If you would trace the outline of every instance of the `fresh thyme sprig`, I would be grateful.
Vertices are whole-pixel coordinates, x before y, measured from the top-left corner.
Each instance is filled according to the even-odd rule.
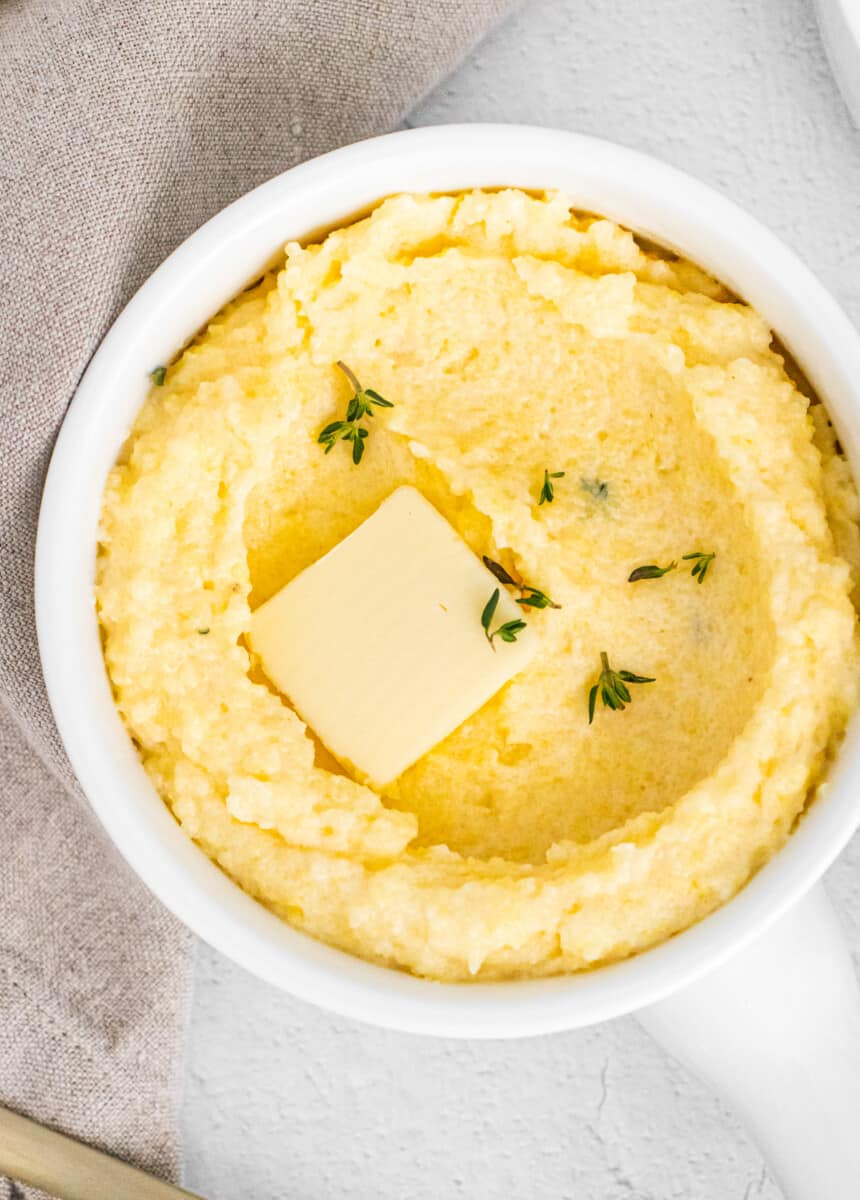
[[[678,567],[678,560],[674,560],[664,567],[653,564],[648,564],[635,568],[628,577],[629,582],[660,578]],[[702,583],[709,568],[716,556],[715,552],[707,554],[700,552],[695,552],[681,556],[681,561],[693,561],[691,575]]]
[[[346,376],[355,392],[348,403],[345,420],[332,422],[323,428],[318,437],[318,443],[325,446],[325,454],[329,453],[337,442],[341,440],[352,443],[352,461],[357,466],[361,461],[369,431],[360,423],[365,417],[373,418],[373,407],[390,408],[394,405],[372,389],[363,388],[353,371],[343,361],[338,361],[336,365]]]
[[[553,480],[564,478],[566,472],[562,471],[549,472],[549,469],[545,469],[543,483],[539,495],[539,506],[545,503],[553,503],[555,496],[555,492]]]
[[[164,384],[166,377],[167,369],[164,365],[159,365],[150,372],[150,378],[155,386],[161,386]]]
[[[632,699],[627,684],[642,684],[654,682],[654,678],[641,676],[625,670],[615,671],[610,666],[606,651],[600,653],[601,670],[598,680],[590,689],[588,702],[589,724],[593,722],[598,694],[600,695],[603,705],[612,710],[623,710]]]
[[[496,588],[484,607],[481,617],[481,624],[490,645],[495,652],[494,638],[499,637],[503,642],[512,643],[516,641],[519,633],[528,626],[524,620],[512,620],[504,623],[491,632],[490,627],[500,599],[500,589]]]
[[[692,561],[693,563],[691,574],[694,578],[698,578],[700,584],[703,582],[708,570],[715,558],[715,553],[708,553],[694,552],[683,556],[683,561]]]
[[[555,602],[545,593],[537,589],[529,587],[524,587],[522,595],[518,598],[514,598],[516,603],[525,608],[545,609],[547,608],[560,609],[561,605]]]
[[[505,586],[517,588],[520,592],[520,597],[515,601],[523,607],[529,607],[537,609],[543,609],[547,608],[560,609],[562,606],[553,601],[547,594],[540,590],[524,583],[521,579],[514,578],[503,565],[484,555],[483,561],[488,570]]]
[[[665,567],[662,567],[652,564],[645,565],[635,568],[628,577],[628,582],[636,582],[642,580],[659,578],[676,569],[678,565],[677,560],[674,560]]]

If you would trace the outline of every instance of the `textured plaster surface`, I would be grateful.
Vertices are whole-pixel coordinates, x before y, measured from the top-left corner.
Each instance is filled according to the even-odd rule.
[[[213,1200],[320,1200],[339,1197],[408,1200],[564,1198],[568,1200],[777,1200],[779,1193],[751,1142],[721,1103],[662,1054],[631,1018],[581,1032],[516,1043],[463,1043],[386,1033],[334,1018],[277,992],[201,946],[197,955],[195,998],[185,1074],[183,1121],[187,1186]],[[527,5],[487,41],[409,120],[414,124],[474,120],[535,122],[601,135],[656,154],[732,195],[792,244],[860,321],[860,141],[829,75],[808,0],[540,0]],[[860,843],[857,839],[827,880],[854,949],[860,958]]]

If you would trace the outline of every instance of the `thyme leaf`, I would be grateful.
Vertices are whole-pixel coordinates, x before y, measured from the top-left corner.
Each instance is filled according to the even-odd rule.
[[[683,556],[683,561],[693,561],[691,573],[692,577],[697,578],[699,583],[702,583],[710,567],[716,556],[716,552],[710,553],[694,552]]]
[[[635,568],[628,577],[628,582],[635,582],[643,580],[660,578],[671,571],[677,568],[678,564],[677,560],[673,560],[666,567],[662,567],[652,564],[645,565]]]
[[[544,592],[526,585],[523,589],[523,593],[520,597],[516,599],[516,603],[527,608],[544,609],[549,608],[556,609],[560,609],[561,605],[555,602]]]
[[[162,365],[159,365],[150,372],[150,378],[155,386],[162,386],[165,382],[167,370],[166,366]]]
[[[589,724],[593,723],[598,695],[599,695],[604,706],[614,711],[624,710],[632,698],[627,684],[642,684],[654,682],[655,678],[642,676],[626,670],[616,671],[611,668],[607,654],[604,650],[600,655],[601,671],[597,681],[589,691],[588,704]]]
[[[524,620],[513,620],[503,623],[491,632],[491,626],[500,598],[500,589],[496,588],[487,602],[482,612],[481,623],[486,637],[491,647],[495,651],[494,638],[499,637],[503,642],[512,643],[516,641],[519,633],[528,626]]]
[[[365,449],[365,441],[369,435],[369,430],[360,423],[364,419],[374,417],[374,407],[390,408],[394,405],[372,389],[364,389],[353,371],[343,361],[338,361],[336,365],[345,374],[353,389],[353,394],[347,405],[345,419],[329,423],[319,432],[317,442],[325,447],[324,453],[328,454],[340,440],[352,444],[352,461],[356,466],[361,462]]]
[[[493,560],[485,554],[482,558],[483,563],[499,582],[506,586],[518,586],[517,582],[510,574],[503,565]]]
[[[642,580],[659,578],[676,569],[679,565],[678,560],[674,560],[665,567],[649,564],[635,568],[628,577],[628,582],[636,582]],[[710,566],[716,556],[715,552],[707,554],[700,552],[695,552],[681,556],[681,561],[688,561],[693,563],[691,574],[699,583],[703,582]]]
[[[498,605],[500,597],[500,589],[496,588],[487,602],[482,612],[481,619],[481,623],[485,632],[489,637],[489,628]]]
[[[545,469],[543,483],[539,495],[539,506],[545,503],[552,503],[555,497],[555,493],[553,481],[564,477],[566,472],[562,471],[549,472],[549,469]]]
[[[514,587],[520,591],[520,597],[515,600],[523,607],[542,609],[548,608],[560,609],[561,605],[557,604],[543,591],[525,583],[522,579],[516,578],[501,564],[484,554],[482,559],[483,563],[499,582],[508,587]]]

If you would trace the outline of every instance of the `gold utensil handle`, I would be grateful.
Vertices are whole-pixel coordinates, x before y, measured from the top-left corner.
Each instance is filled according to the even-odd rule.
[[[201,1200],[188,1192],[160,1180],[109,1155],[47,1128],[8,1109],[0,1107],[0,1173],[65,1200],[146,1200]]]

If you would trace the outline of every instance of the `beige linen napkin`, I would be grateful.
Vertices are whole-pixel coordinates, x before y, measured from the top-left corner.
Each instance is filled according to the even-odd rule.
[[[176,1067],[188,994],[188,937],[134,879],[107,842],[78,791],[53,725],[41,678],[33,621],[33,548],[40,493],[54,438],[85,364],[125,302],[159,262],[202,222],[246,190],[306,157],[397,125],[404,112],[511,6],[507,0],[0,0],[0,545],[0,805],[2,841],[0,880],[0,1101],[168,1175],[177,1173]],[[23,1196],[24,1190],[0,1180],[0,1200]]]

